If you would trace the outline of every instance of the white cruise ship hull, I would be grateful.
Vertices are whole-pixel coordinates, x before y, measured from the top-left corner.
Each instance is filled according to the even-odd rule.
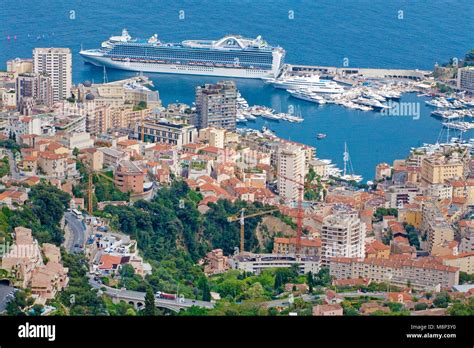
[[[123,70],[143,72],[165,73],[176,74],[197,75],[223,77],[244,78],[260,79],[265,78],[273,78],[279,73],[268,70],[246,69],[219,67],[214,67],[191,65],[181,65],[152,63],[136,62],[130,62],[116,61],[106,57],[96,54],[91,54],[86,51],[79,52],[85,61],[97,66],[103,66]]]

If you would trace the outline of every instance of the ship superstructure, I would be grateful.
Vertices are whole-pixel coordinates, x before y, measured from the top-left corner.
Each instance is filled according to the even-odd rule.
[[[125,28],[120,36],[113,36],[103,42],[100,49],[81,50],[80,54],[88,62],[98,66],[104,66],[118,69],[145,72],[171,73],[244,78],[274,78],[278,76],[283,65],[285,54],[285,50],[280,47],[271,46],[260,36],[254,39],[250,39],[237,35],[228,35],[218,40],[186,40],[179,43],[165,43],[158,39],[158,35],[154,34],[147,41],[131,37]]]

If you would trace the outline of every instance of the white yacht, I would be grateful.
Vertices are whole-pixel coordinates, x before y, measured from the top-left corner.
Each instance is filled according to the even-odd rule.
[[[320,96],[308,89],[294,90],[291,89],[287,90],[292,97],[310,102],[312,102],[320,104],[326,104],[326,100],[322,97]]]
[[[387,109],[391,108],[387,105],[380,102],[379,100],[375,99],[371,99],[363,97],[359,97],[359,98],[352,100],[355,103],[370,107],[378,110]]]
[[[333,81],[320,79],[318,75],[314,75],[310,76],[289,76],[278,79],[267,79],[266,82],[272,84],[276,88],[291,90],[308,89],[312,92],[317,93],[327,93],[332,94],[336,93],[339,94],[344,92],[344,88]]]

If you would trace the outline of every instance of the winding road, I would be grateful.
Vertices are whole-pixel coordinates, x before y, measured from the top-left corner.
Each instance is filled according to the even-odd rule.
[[[70,238],[65,242],[65,247],[68,252],[78,253],[82,252],[85,244],[86,234],[86,227],[82,220],[78,219],[72,212],[66,212],[64,215],[68,228],[70,232]]]

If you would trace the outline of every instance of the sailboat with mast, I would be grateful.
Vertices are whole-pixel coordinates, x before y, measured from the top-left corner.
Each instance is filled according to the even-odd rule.
[[[362,181],[363,177],[359,175],[355,175],[353,169],[351,160],[346,141],[345,144],[343,156],[344,163],[343,174],[340,178],[343,180],[348,181],[354,181],[358,183],[358,182]]]

